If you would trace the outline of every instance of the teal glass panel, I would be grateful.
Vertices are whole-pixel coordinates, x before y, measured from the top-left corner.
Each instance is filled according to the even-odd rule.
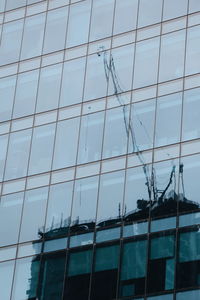
[[[125,226],[123,232],[123,237],[127,237],[137,235],[143,234],[147,233],[148,229],[148,223],[146,222],[141,222],[143,223],[138,223]]]
[[[70,248],[84,245],[92,244],[93,242],[94,237],[94,233],[92,232],[84,234],[78,234],[70,237]]]
[[[96,250],[95,263],[95,269],[96,273],[98,271],[110,270],[115,269],[118,267],[119,257],[119,247],[118,245],[114,245],[114,246],[99,248]]]
[[[173,235],[167,235],[169,236],[165,236],[154,238],[153,237],[151,241],[151,245],[150,252],[151,250],[150,258],[153,259],[158,259],[162,258],[173,257],[174,255],[175,239]]]
[[[147,254],[147,241],[135,241],[137,242],[128,243],[124,245],[122,263],[121,278],[122,280],[126,280],[134,278],[140,278],[145,277],[146,262]]]
[[[200,260],[200,234],[198,231],[194,232],[181,233],[180,235],[179,244],[179,262],[184,262]]]
[[[119,227],[115,227],[117,228],[112,228],[104,230],[102,230],[98,231],[96,237],[96,241],[97,243],[107,241],[118,239],[120,238],[120,230],[121,228]]]
[[[180,227],[189,226],[193,225],[200,224],[200,213],[193,213],[191,214],[183,215],[179,217],[179,225]]]
[[[147,300],[173,300],[173,294],[169,294],[167,295],[163,295],[152,297],[148,297]]]
[[[92,259],[92,250],[85,250],[85,251],[73,253],[71,253],[69,262],[68,275],[69,276],[73,276],[77,275],[90,273],[91,269]]]
[[[166,269],[165,273],[166,271],[165,280],[165,290],[169,290],[174,288],[174,274],[175,260],[173,259],[168,259],[166,262]]]
[[[176,298],[176,300],[196,300],[200,299],[200,290],[192,290],[194,291],[190,291],[179,293],[177,293]]]
[[[176,219],[175,217],[172,217],[168,218],[164,218],[157,220],[152,221],[151,224],[151,232],[156,232],[160,231],[165,230],[176,228]]]

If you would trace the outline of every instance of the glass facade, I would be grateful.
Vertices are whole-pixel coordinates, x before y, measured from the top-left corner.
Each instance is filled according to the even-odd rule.
[[[200,0],[10,0],[0,0],[0,299],[5,300],[173,300],[196,300],[200,298],[200,187],[199,183],[200,171],[200,63]]]

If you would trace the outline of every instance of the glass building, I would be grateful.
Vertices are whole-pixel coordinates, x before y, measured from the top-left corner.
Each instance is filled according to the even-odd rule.
[[[200,99],[200,0],[0,0],[0,300],[7,300],[177,300],[200,300]]]

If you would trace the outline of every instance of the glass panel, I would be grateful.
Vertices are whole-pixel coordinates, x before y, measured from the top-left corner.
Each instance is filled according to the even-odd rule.
[[[118,270],[119,254],[119,248],[118,244],[113,246],[105,247],[101,248],[97,248],[96,251],[94,266],[94,273],[92,279],[91,295],[91,299],[95,300],[100,299],[113,299],[116,297],[117,281]],[[103,289],[102,286],[102,282],[103,284]]]
[[[136,28],[137,14],[138,0],[128,0],[120,1],[122,0],[117,0],[116,2],[115,13],[114,32],[113,34],[119,34],[125,32],[130,31]]]
[[[158,98],[157,105],[156,127],[155,140],[155,145],[158,146],[162,146],[164,145],[176,143],[180,141],[181,119],[182,97],[182,93],[177,93],[175,94],[174,94]],[[170,117],[170,123],[169,120],[169,115]]]
[[[23,24],[23,19],[17,21],[11,22],[4,24],[3,29],[1,40],[0,55],[0,65],[11,63],[18,60],[19,59],[21,40],[22,36]]]
[[[188,214],[180,216],[179,217],[179,226],[181,227],[195,225],[200,224],[200,213],[191,213],[193,214]]]
[[[115,1],[113,0],[104,0],[98,1],[100,0],[94,0],[92,14],[91,26],[90,37],[90,41],[101,39],[111,35],[112,29],[113,18],[114,6]],[[102,20],[103,18],[103,22],[102,24]]]
[[[123,237],[128,237],[137,235],[144,234],[148,232],[148,223],[146,222],[141,222],[143,223],[138,223],[125,226],[124,225],[123,232]]]
[[[97,201],[98,185],[99,178],[100,177],[96,176],[94,177],[90,177],[85,179],[77,180],[76,179],[74,190],[74,195],[72,212],[71,221],[72,219],[71,227],[71,232],[86,231],[91,230],[89,229],[94,229],[96,213],[96,205]]]
[[[46,241],[44,244],[44,252],[50,252],[60,250],[66,249],[67,245],[67,238],[59,238],[61,239],[57,239]]]
[[[106,114],[105,131],[104,137],[103,156],[104,159],[107,158],[124,154],[127,152],[128,133],[127,128],[129,120],[129,112],[130,106],[123,106],[113,109],[107,110]]]
[[[13,0],[7,0],[6,9],[7,10],[9,10],[17,8],[21,6],[27,5],[26,4],[26,0],[17,0],[19,1]]]
[[[69,259],[68,271],[68,275],[66,284],[64,292],[64,299],[77,300],[77,299],[86,300],[88,299],[89,291],[90,278],[90,274],[92,263],[92,250],[84,250],[86,251],[71,253]],[[77,288],[78,285],[78,290]]]
[[[138,25],[139,27],[148,26],[148,25],[157,23],[161,22],[162,8],[162,1],[158,0],[150,0],[152,1],[146,0],[140,0],[139,10]]]
[[[199,117],[200,109],[199,98],[200,90],[199,88],[197,89],[193,89],[185,92],[184,96],[183,115],[183,127],[182,132],[183,140],[189,140],[195,138],[199,138],[200,136],[200,129],[199,131],[200,125],[200,121]]]
[[[36,298],[36,293],[38,280],[39,268],[39,261],[37,257],[22,259],[17,260],[15,272],[15,276],[13,285],[12,296],[12,300],[32,299]]]
[[[10,119],[12,115],[13,102],[14,98],[15,88],[16,80],[16,76],[10,76],[12,77],[8,77],[0,79],[0,97],[1,101],[0,112],[0,122],[2,122]]]
[[[198,44],[199,46],[200,40],[200,26],[195,26],[191,28],[188,28],[187,39],[186,58],[186,66],[185,75],[189,75],[192,74],[197,73],[199,72],[200,64],[200,58],[199,60],[200,54],[200,50]]]
[[[179,242],[179,261],[178,265],[177,282],[177,287],[180,288],[196,287],[200,285],[200,280],[199,282],[200,276],[200,237],[199,228],[197,227],[190,230],[192,231],[190,232],[186,232],[180,233]]]
[[[94,235],[94,233],[92,232],[90,233],[82,234],[78,234],[70,237],[70,248],[75,247],[82,246],[86,245],[91,244],[93,243]]]
[[[5,4],[6,0],[2,0],[0,3],[0,12],[3,12],[5,9]]]
[[[52,66],[44,68],[41,69],[40,78],[37,101],[36,112],[40,112],[49,110],[54,109],[58,107],[59,96],[61,79],[62,65],[63,64],[57,64]]]
[[[21,55],[21,59],[27,59],[32,57],[41,55],[43,40],[44,32],[45,20],[46,14],[44,13],[42,14],[37,15],[27,18],[26,18],[25,22],[23,38],[22,50]]]
[[[116,224],[121,219],[122,215],[122,206],[124,186],[124,180],[125,172],[123,171],[118,171],[120,172],[115,172],[102,175],[100,181],[100,187],[99,196],[98,209],[97,218],[98,226],[100,227],[107,226],[112,224]]]
[[[0,287],[1,295],[2,299],[10,299],[11,290],[13,277],[14,267],[14,261],[12,261],[8,262],[0,263]]]
[[[149,85],[154,84],[157,82],[158,62],[159,50],[159,46],[160,42],[158,37],[155,38],[151,39],[150,39],[140,42],[137,43],[136,48],[135,66],[134,71],[134,88],[138,88]],[[149,3],[154,10],[155,10],[155,6],[151,5],[153,4],[148,1],[144,1]],[[161,2],[160,0],[158,1]]]
[[[48,12],[46,25],[45,34],[44,44],[43,53],[47,53],[56,51],[62,49],[64,49],[65,42],[65,38],[67,26],[68,14],[68,6],[66,6],[59,9],[56,9]]]
[[[5,178],[7,180],[16,178],[26,176],[27,172],[28,161],[29,155],[30,146],[32,130],[28,129],[29,130],[24,130],[10,134],[10,138],[8,150],[8,156],[6,165]]]
[[[4,180],[3,179],[5,163],[6,159],[7,149],[8,139],[8,135],[1,135],[0,138],[0,150],[1,148],[0,155],[0,181]]]
[[[120,238],[121,227],[117,227],[113,228],[107,229],[97,231],[96,236],[96,242],[98,243],[108,241],[115,240]]]
[[[65,266],[66,254],[61,252],[61,253],[51,255],[47,255],[43,256],[41,263],[40,272],[40,280],[39,295],[40,295],[39,299],[42,300],[50,300],[48,299],[60,300],[62,296]]]
[[[20,242],[23,242],[31,240],[35,240],[41,238],[44,231],[45,214],[48,194],[48,188],[46,187],[44,188],[37,189],[31,190],[26,192],[25,197],[22,220],[20,236]]]
[[[37,90],[39,73],[39,70],[34,70],[34,71],[18,74],[17,84],[15,100],[14,105],[14,110],[13,114],[14,118],[16,118],[33,114],[35,110],[35,106]]]
[[[149,100],[139,103],[133,104],[131,107],[131,115],[130,124],[129,131],[130,129],[129,148],[129,153],[134,152],[138,152],[153,147],[153,140],[155,116],[155,100]]]
[[[37,173],[49,171],[51,167],[52,156],[53,152],[53,146],[55,131],[55,124],[50,124],[52,125],[47,125],[39,127],[34,128],[33,136],[31,153],[30,158],[29,171],[29,175]]]
[[[175,236],[162,233],[156,237],[152,237],[150,243],[150,260],[148,266],[148,292],[150,293],[163,291],[175,288],[174,287],[175,261]],[[159,276],[156,275],[159,274]]]
[[[138,241],[124,244],[122,259],[120,289],[121,296],[125,296],[140,295],[144,293],[145,283],[146,264],[147,254],[147,241]]]
[[[71,47],[79,45],[88,42],[89,25],[90,17],[91,4],[91,0],[86,0],[82,2],[72,5],[71,5],[70,9],[68,26],[67,39],[67,47]]]
[[[61,234],[68,232],[68,228],[70,221],[71,206],[72,196],[73,182],[68,182],[59,184],[53,185],[51,185],[50,188],[47,213],[46,222],[46,236],[48,235],[49,237],[53,236]],[[55,234],[54,232],[55,229]]]
[[[183,76],[184,63],[185,45],[185,30],[181,30],[181,31],[176,32],[165,35],[162,36],[161,43],[160,69],[159,76],[159,80],[160,82],[174,79]]]
[[[191,300],[195,300],[199,298],[200,296],[200,290],[195,290],[193,291],[184,292],[180,293],[177,293],[176,298],[176,300],[186,300],[190,299]]]
[[[82,102],[83,92],[84,77],[85,73],[85,68],[86,58],[84,57],[82,58],[76,59],[65,62],[64,65],[62,81],[61,92],[60,106],[66,106]]]
[[[166,20],[182,16],[187,14],[187,12],[188,0],[175,0],[177,1],[171,0],[164,0],[163,18],[163,20]]]
[[[0,245],[2,246],[12,244],[16,244],[18,240],[19,229],[21,217],[21,215],[23,200],[24,193],[18,193],[14,194],[8,195],[1,197],[0,208]]]
[[[81,124],[80,138],[79,143],[78,164],[85,163],[97,160],[99,160],[101,157],[102,142],[103,136],[104,116],[104,112],[99,112],[101,113],[96,113],[87,115],[82,117]]]
[[[155,232],[165,230],[176,228],[176,218],[174,217],[170,217],[172,218],[164,218],[157,220],[155,220],[151,221],[151,232]]]
[[[163,295],[152,297],[148,297],[147,300],[173,300],[174,298],[173,299],[173,294],[168,294],[170,295]]]
[[[189,0],[189,13],[194,13],[192,12],[200,11],[200,2],[197,0]]]
[[[78,139],[79,127],[79,123],[80,119],[78,118],[73,118],[75,119],[71,119],[64,121],[58,123],[56,136],[55,147],[54,157],[53,164],[53,169],[57,169],[73,165],[75,164],[77,148]]]

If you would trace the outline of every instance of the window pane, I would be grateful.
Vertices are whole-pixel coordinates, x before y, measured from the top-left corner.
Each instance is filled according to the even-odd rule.
[[[164,21],[170,19],[182,16],[187,14],[187,12],[188,0],[175,0],[177,1],[171,0],[164,0],[164,4],[163,19]]]
[[[33,114],[35,110],[35,106],[37,90],[39,71],[40,70],[35,70],[28,72],[22,73],[18,75],[16,92],[14,106],[14,110],[13,114],[14,118],[16,118]]]
[[[1,263],[0,264],[0,287],[1,295],[2,299],[10,299],[11,290],[13,277],[14,267],[14,261],[7,262]]]
[[[23,42],[22,46],[21,59],[25,59],[41,55],[43,40],[45,21],[45,15],[44,13],[32,17],[26,18],[23,37]]]
[[[85,163],[97,160],[99,160],[101,157],[102,140],[103,136],[104,116],[104,112],[99,112],[101,113],[96,113],[87,115],[82,117],[81,124],[80,138],[79,143],[78,164]]]
[[[22,36],[23,24],[23,19],[17,21],[11,22],[4,24],[3,29],[1,40],[0,55],[0,64],[2,65],[14,62],[18,60],[19,59],[21,40]]]
[[[165,35],[162,36],[161,42],[161,46],[160,67],[159,80],[160,82],[170,80],[184,76],[183,75],[184,64],[185,44],[185,30],[181,30],[181,31],[176,32]]]
[[[180,293],[177,293],[176,298],[176,300],[186,300],[190,299],[191,300],[195,300],[199,298],[200,296],[200,290],[195,290],[193,291],[184,292]]]
[[[189,0],[189,13],[192,13],[200,10],[200,4],[199,0]]]
[[[56,136],[55,148],[53,165],[53,169],[57,169],[65,167],[74,165],[76,160],[77,147],[78,139],[79,127],[79,123],[80,119],[78,118],[73,118],[75,119],[71,119],[64,121],[58,123],[57,131]]]
[[[91,26],[90,37],[90,41],[92,41],[110,36],[112,31],[113,16],[114,8],[114,0],[104,0],[98,1],[100,0],[94,0],[92,14]]]
[[[161,22],[162,8],[162,1],[160,0],[150,0],[152,1],[146,0],[140,0],[139,10],[139,14],[138,25],[139,27],[148,26],[148,25],[157,23]]]
[[[0,97],[1,101],[0,110],[0,122],[2,122],[10,119],[12,115],[13,102],[14,98],[15,89],[16,81],[16,76],[11,76],[9,77],[8,77],[0,79]]]
[[[158,62],[159,50],[159,46],[160,42],[158,37],[155,38],[146,40],[147,41],[138,42],[136,46],[135,68],[134,71],[134,88],[138,88],[149,85],[154,84],[157,82]],[[152,4],[148,1],[149,4],[154,8]]]
[[[125,32],[130,31],[136,28],[137,14],[138,0],[128,0],[120,1],[122,0],[117,0],[116,2],[115,13],[114,32],[114,34],[119,34]]]
[[[2,181],[3,180],[4,170],[6,158],[7,149],[8,139],[8,135],[1,135],[0,138],[0,150],[1,148],[0,155],[0,181]]]
[[[68,14],[68,6],[65,6],[65,7],[58,9],[53,10],[48,12],[47,19],[45,34],[44,44],[43,53],[47,53],[55,51],[62,49],[64,49],[67,24]]]
[[[173,300],[174,298],[173,299],[173,294],[168,294],[170,295],[164,295],[152,297],[148,297],[147,300]]]
[[[73,5],[72,4],[70,8],[69,19],[67,37],[67,47],[71,47],[79,45],[88,42],[89,24],[90,18],[91,4],[91,0],[86,0],[84,1]]]
[[[26,5],[26,0],[17,0],[19,1],[13,0],[7,0],[6,9],[7,10],[15,9],[16,8]]]
[[[83,93],[83,89],[85,70],[85,66],[86,58],[84,57],[82,58],[76,59],[68,61],[64,63],[64,67],[62,80],[61,93],[60,106],[66,106],[82,102]]]
[[[41,69],[39,86],[38,93],[37,103],[36,112],[40,112],[49,110],[54,109],[58,107],[59,96],[61,79],[62,65],[63,64],[57,64],[52,66],[44,68]]]
[[[19,229],[20,224],[22,207],[23,201],[23,193],[15,193],[17,194],[13,194],[1,197],[0,208],[0,242],[1,246],[13,244],[17,243],[18,239]]]
[[[39,127],[34,128],[32,146],[30,159],[29,170],[29,175],[49,171],[51,167],[52,156],[53,152],[53,146],[55,130],[55,124],[50,124],[52,125],[47,125]]]
[[[5,178],[7,180],[21,177],[26,176],[28,163],[29,154],[31,139],[32,130],[28,129],[13,133],[11,133],[10,138],[8,150],[8,157],[6,165]]]
[[[44,225],[46,208],[48,193],[48,189],[46,186],[45,188],[41,188],[32,190],[26,192],[24,205],[23,212],[21,228],[20,237],[20,242],[23,242],[31,240],[35,240],[41,238],[40,232],[44,232]]]
[[[155,142],[156,146],[161,146],[169,144],[172,144],[180,141],[181,112],[182,104],[182,93],[178,93],[174,94],[158,98],[157,105],[156,127]],[[169,115],[170,117],[170,123],[169,120]]]
[[[188,28],[187,39],[186,59],[186,75],[194,74],[199,72],[200,64],[200,51],[199,47],[200,41],[200,26],[194,26],[196,27]]]

